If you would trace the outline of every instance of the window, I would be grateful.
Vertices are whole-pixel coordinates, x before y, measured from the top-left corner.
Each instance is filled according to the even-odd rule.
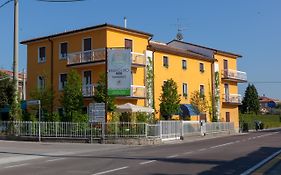
[[[187,97],[188,95],[188,90],[187,83],[183,83],[182,88],[182,92],[184,97]]]
[[[37,80],[38,88],[39,89],[44,89],[45,87],[45,78],[42,76],[38,76],[38,82]]]
[[[59,81],[59,90],[63,90],[66,84],[67,80],[67,74],[60,74]]]
[[[87,61],[92,61],[92,55],[91,51],[92,49],[91,38],[87,38],[83,39],[83,53],[82,58],[83,56],[83,61],[89,62]]]
[[[200,63],[200,72],[204,72],[204,64],[202,63]]]
[[[185,69],[183,70],[187,69],[187,61],[186,60],[182,60],[182,69]]]
[[[167,56],[163,56],[163,66],[167,68],[168,68],[168,57]]]
[[[66,59],[67,58],[68,50],[68,43],[64,42],[65,43],[60,43],[60,53],[59,58],[62,59]]]
[[[201,98],[205,98],[205,91],[204,93],[205,89],[204,91],[204,85],[200,85],[200,88],[199,93]]]
[[[41,63],[46,62],[46,47],[39,47],[38,50],[38,63]]]
[[[133,41],[129,39],[125,39],[125,48],[127,49],[131,49],[132,52],[133,49]]]

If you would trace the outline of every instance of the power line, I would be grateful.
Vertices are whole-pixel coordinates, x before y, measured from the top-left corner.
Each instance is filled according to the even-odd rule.
[[[7,1],[1,5],[0,6],[1,9],[3,7],[12,1],[14,0],[9,0]]]
[[[35,0],[37,1],[44,2],[48,2],[59,3],[57,2],[61,3],[64,3],[75,2],[88,1],[86,0]]]

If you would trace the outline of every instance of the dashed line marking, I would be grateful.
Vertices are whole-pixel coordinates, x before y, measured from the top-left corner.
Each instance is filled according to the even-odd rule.
[[[180,156],[176,154],[176,155],[167,156],[166,158],[174,158]]]
[[[151,161],[147,161],[139,163],[141,165],[152,163],[156,161],[157,160],[149,160]]]
[[[184,155],[189,154],[194,153],[190,151],[188,151],[190,152],[185,152],[182,154],[186,154]]]
[[[225,146],[230,145],[235,143],[233,142],[230,142],[223,144],[210,147],[211,149]]]
[[[58,159],[54,159],[46,160],[46,162],[50,162],[57,161],[65,159],[66,158],[56,158]]]
[[[118,168],[105,171],[93,174],[91,175],[100,175],[110,173],[112,172],[121,170],[129,168],[127,167],[129,166],[126,166]]]
[[[20,164],[8,166],[4,167],[5,168],[12,168],[24,166],[28,165],[28,163],[22,163],[24,164]]]
[[[208,149],[205,148],[201,148],[203,149],[199,149],[198,151],[204,151]]]

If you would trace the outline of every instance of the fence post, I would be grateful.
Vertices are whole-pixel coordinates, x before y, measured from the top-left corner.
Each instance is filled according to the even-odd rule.
[[[145,136],[147,139],[148,135],[148,125],[149,124],[145,123]]]
[[[102,139],[104,142],[105,138],[105,122],[102,122]]]
[[[162,123],[160,119],[159,124],[159,134],[161,140],[162,138]]]
[[[92,127],[92,123],[90,123],[90,129],[91,127],[90,134],[90,138],[91,136],[90,141],[92,144],[93,142],[93,138]]]
[[[115,122],[115,139],[117,139],[118,135],[117,130],[118,132],[117,122]]]
[[[183,140],[184,140],[184,123],[182,119],[181,122],[181,134],[180,139]]]

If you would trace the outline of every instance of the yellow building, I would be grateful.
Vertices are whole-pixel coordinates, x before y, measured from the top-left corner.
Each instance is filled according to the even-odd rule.
[[[178,84],[178,91],[181,96],[181,104],[190,104],[190,95],[193,91],[198,90],[207,97],[206,99],[211,105],[211,101],[215,102],[219,109],[217,113],[221,121],[234,121],[237,128],[238,124],[238,104],[242,102],[238,93],[237,83],[246,80],[239,76],[246,74],[237,70],[236,59],[239,55],[175,40],[168,43],[162,43],[151,41],[152,35],[148,33],[121,27],[109,24],[100,25],[56,34],[23,41],[21,43],[27,45],[27,99],[30,99],[30,92],[37,88],[52,88],[55,94],[55,98],[53,108],[54,111],[58,110],[61,106],[59,99],[67,78],[67,73],[72,69],[77,70],[81,76],[83,88],[84,102],[86,108],[88,104],[93,102],[94,88],[99,78],[99,75],[105,72],[106,66],[106,48],[130,48],[132,57],[132,69],[131,96],[116,97],[116,104],[130,103],[142,106],[154,106],[156,111],[156,117],[160,118],[159,109],[159,97],[161,93],[161,87],[164,81],[171,78]],[[153,86],[148,86],[147,73],[148,69],[153,69]],[[217,74],[214,72],[219,72],[220,81],[216,88],[215,78]],[[210,116],[206,112],[205,120],[210,121]],[[220,100],[214,100],[216,96],[216,93]],[[198,116],[192,120],[200,120]]]

